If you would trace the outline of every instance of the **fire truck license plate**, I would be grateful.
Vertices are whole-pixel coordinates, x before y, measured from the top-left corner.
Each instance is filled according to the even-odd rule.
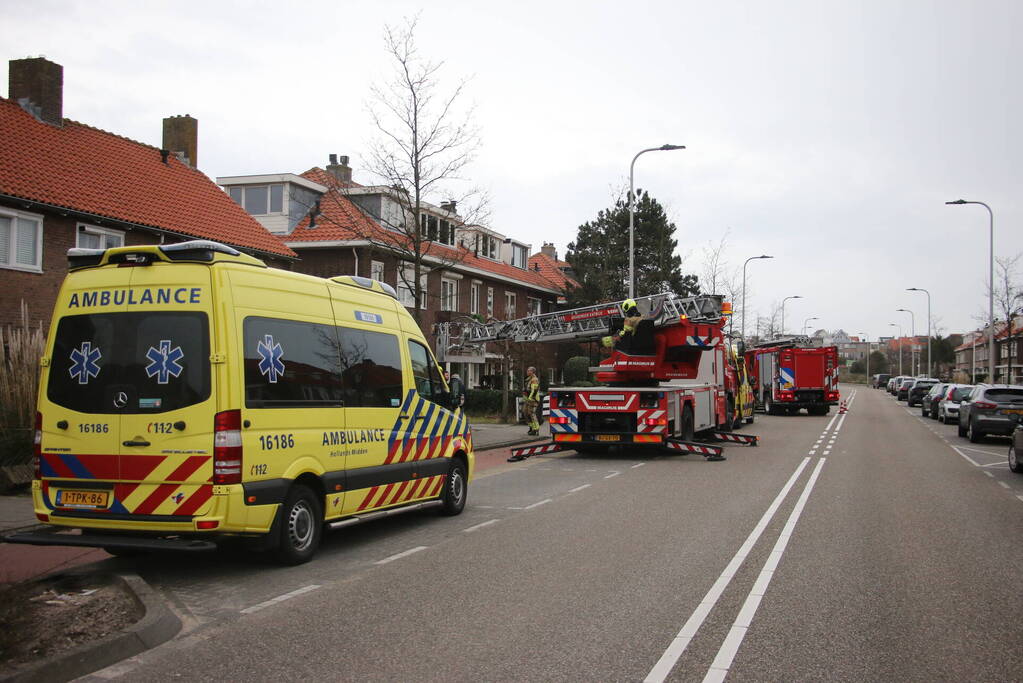
[[[596,441],[620,441],[620,435],[596,435]]]
[[[1023,409],[1003,409],[1001,412],[1008,415],[1023,415]]]
[[[65,490],[58,490],[56,497],[56,505],[64,507],[75,507],[104,508],[108,507],[109,492],[105,491]]]

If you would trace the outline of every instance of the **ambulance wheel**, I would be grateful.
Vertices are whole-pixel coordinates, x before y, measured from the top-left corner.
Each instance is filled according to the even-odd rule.
[[[442,505],[441,510],[442,514],[452,516],[460,514],[464,508],[467,496],[467,477],[465,464],[459,458],[454,458],[443,488],[441,496]]]
[[[695,437],[695,429],[693,412],[691,406],[687,405],[683,410],[681,426],[681,432],[680,437],[682,441],[692,442]]]
[[[275,555],[280,563],[288,565],[298,565],[309,561],[316,552],[322,535],[323,519],[319,504],[315,495],[308,487],[298,484],[292,486],[284,503],[279,511],[279,535]]]

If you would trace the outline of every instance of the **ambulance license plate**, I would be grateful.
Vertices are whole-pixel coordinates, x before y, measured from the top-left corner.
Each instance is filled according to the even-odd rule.
[[[620,441],[620,435],[611,435],[602,434],[594,436],[597,441]]]
[[[100,508],[106,508],[109,504],[109,491],[103,491],[71,490],[67,489],[57,490],[56,501],[56,505],[63,507]]]

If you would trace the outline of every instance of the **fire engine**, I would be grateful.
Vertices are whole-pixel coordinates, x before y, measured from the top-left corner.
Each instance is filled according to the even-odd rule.
[[[759,344],[746,351],[745,355],[752,380],[752,386],[757,408],[770,415],[794,414],[804,407],[810,415],[827,415],[831,405],[837,405],[840,396],[838,388],[838,355],[836,346],[816,347],[810,346],[810,340],[805,337],[792,337]]]
[[[513,449],[513,459],[566,450],[595,454],[622,445],[649,447],[703,455],[710,460],[723,460],[721,446],[694,442],[696,438],[757,446],[757,437],[730,432],[746,415],[737,415],[727,393],[725,376],[728,365],[723,328],[732,307],[719,294],[688,297],[664,294],[634,299],[642,316],[633,333],[624,335],[606,359],[590,370],[602,387],[559,387],[550,389],[549,421],[552,439],[549,444]],[[440,323],[437,327],[438,346],[455,350],[505,339],[524,342],[593,341],[619,332],[624,324],[624,301],[548,313],[510,321]],[[738,384],[740,376],[737,372],[732,381]]]

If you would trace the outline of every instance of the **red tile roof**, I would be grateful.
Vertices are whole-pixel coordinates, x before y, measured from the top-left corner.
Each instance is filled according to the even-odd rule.
[[[542,276],[548,280],[555,289],[566,292],[570,289],[579,287],[579,283],[573,278],[567,275],[563,270],[571,268],[569,263],[555,259],[540,251],[529,258],[528,265],[531,270],[537,270]]]
[[[326,186],[330,189],[320,202],[320,214],[316,217],[313,228],[309,228],[309,217],[304,218],[285,240],[299,249],[307,245],[311,247],[318,242],[329,242],[370,239],[379,244],[398,244],[398,250],[407,252],[407,248],[402,248],[403,235],[385,228],[371,218],[347,197],[337,191],[339,183],[332,175],[319,168],[313,168],[300,175],[305,178]],[[432,242],[427,247],[426,254],[451,263],[451,269],[471,268],[518,281],[524,285],[547,290],[562,291],[562,287],[541,271],[533,270],[531,262],[528,270],[480,257],[468,249]],[[352,182],[349,187],[362,187]]]
[[[40,122],[11,100],[0,97],[0,193],[85,213],[198,238],[210,239],[257,252],[293,258],[297,255],[228,197],[210,178],[171,155],[165,164],[158,148],[66,119],[60,128]]]

